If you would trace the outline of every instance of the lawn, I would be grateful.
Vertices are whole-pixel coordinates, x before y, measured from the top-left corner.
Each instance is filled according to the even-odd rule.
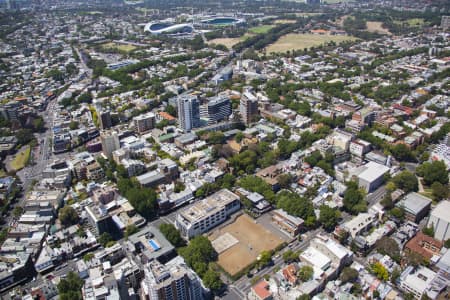
[[[255,34],[264,34],[268,32],[268,31],[276,26],[273,25],[259,25],[261,26],[252,27],[248,29],[248,32]]]
[[[121,51],[129,52],[132,51],[137,48],[136,46],[127,44],[119,44],[112,42],[108,42],[110,43],[103,44],[102,47],[104,49],[117,49]]]
[[[25,167],[28,162],[30,158],[31,148],[28,146],[27,146],[24,148],[16,154],[14,158],[11,162],[10,164],[11,168],[17,171]]]
[[[350,36],[328,35],[304,34],[288,34],[283,36],[274,43],[268,46],[266,49],[268,53],[275,52],[285,52],[289,50],[300,50],[316,46],[332,41],[338,43],[351,40],[356,40],[356,38]]]
[[[399,25],[404,24],[405,24],[409,26],[410,27],[420,27],[424,25],[425,24],[424,19],[420,18],[410,18],[412,19],[402,20],[396,20],[393,22]]]
[[[233,48],[231,47],[238,43],[243,39],[239,38],[216,38],[218,39],[213,39],[209,41],[208,40],[208,44],[220,44],[224,45],[229,49]]]

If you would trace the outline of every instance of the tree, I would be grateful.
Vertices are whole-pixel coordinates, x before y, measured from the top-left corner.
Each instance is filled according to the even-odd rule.
[[[398,219],[399,220],[403,220],[405,215],[405,213],[403,209],[399,207],[393,207],[395,208],[391,209],[389,213],[394,217]]]
[[[277,178],[280,188],[288,188],[292,182],[293,179],[291,175],[289,174],[282,174]]]
[[[79,123],[76,121],[71,121],[69,124],[70,131],[71,130],[75,130],[79,128]]]
[[[423,264],[424,260],[422,256],[419,254],[415,252],[410,251],[406,251],[405,254],[404,258],[406,263],[411,266],[416,267],[422,264]]]
[[[349,212],[353,214],[357,214],[357,213],[366,211],[367,209],[367,205],[364,199],[364,193],[358,188],[358,184],[355,182],[349,182],[347,185],[347,189],[344,194],[343,205],[344,203],[344,208]]]
[[[340,274],[340,279],[342,282],[344,284],[348,282],[355,282],[358,278],[359,276],[359,272],[356,270],[350,267],[345,267],[342,271],[341,276]]]
[[[418,166],[416,170],[417,174],[422,177],[426,185],[430,185],[435,182],[439,182],[444,185],[448,183],[449,181],[447,169],[445,163],[442,161],[434,161],[432,162],[426,162],[423,164]]]
[[[389,274],[387,270],[381,263],[377,262],[376,261],[373,265],[372,263],[371,269],[372,273],[379,279],[385,281],[387,281],[389,278]]]
[[[223,287],[223,283],[218,272],[213,270],[214,269],[209,268],[204,274],[202,278],[203,282],[207,288],[208,288],[215,292],[219,290]]]
[[[329,231],[333,230],[338,223],[338,221],[340,217],[340,212],[326,205],[321,205],[320,208],[320,214],[319,221],[325,229]]]
[[[138,232],[140,230],[133,224],[129,225],[128,225],[125,230],[125,237],[127,238],[132,235]]]
[[[396,186],[397,187],[401,189],[406,193],[413,192],[417,192],[418,190],[418,180],[416,176],[412,173],[406,170],[399,173],[399,174],[392,178],[392,181]]]
[[[66,278],[61,279],[57,286],[60,300],[61,299],[70,300],[81,300],[83,299],[82,295],[81,290],[83,286],[84,282],[79,276],[79,275],[74,272],[70,271],[67,275]]]
[[[432,237],[434,236],[434,228],[432,224],[430,227],[424,227],[422,230],[422,231],[424,234],[429,236]]]
[[[283,209],[285,211],[289,214],[293,216],[300,217],[306,221],[309,217],[310,219],[308,225],[314,225],[316,219],[312,202],[306,199],[295,193],[287,191],[283,191],[277,194],[277,199],[276,204],[277,208]]]
[[[223,133],[219,131],[213,131],[208,134],[208,142],[212,144],[223,144],[225,141],[225,137]]]
[[[408,147],[404,144],[398,143],[400,144],[395,144],[395,145],[391,147],[391,151],[394,157],[399,161],[415,161],[415,158],[412,152],[409,147]]]
[[[431,186],[433,198],[438,201],[448,198],[449,194],[449,189],[448,185],[444,185],[440,182],[437,181],[433,183],[432,184]]]
[[[217,260],[217,254],[208,238],[203,236],[198,236],[193,238],[187,246],[178,249],[178,253],[183,257],[188,265],[201,277],[203,276],[208,269],[208,263]]]
[[[285,263],[288,263],[299,260],[298,259],[299,254],[295,252],[290,249],[283,253],[283,256],[282,256]]]
[[[86,263],[87,262],[93,259],[95,255],[93,254],[95,253],[86,253],[83,257],[83,259]]]
[[[161,232],[171,244],[178,248],[179,247],[185,246],[185,242],[181,236],[180,232],[176,229],[174,225],[165,223],[162,223],[159,228]]]
[[[445,247],[449,249],[450,249],[450,239],[447,239],[444,244]]]
[[[386,237],[381,238],[376,244],[377,251],[381,253],[381,254],[390,256],[393,260],[398,261],[400,260],[400,249],[397,243],[394,239],[384,236]]]
[[[73,207],[69,206],[65,206],[59,210],[59,218],[62,224],[66,227],[73,225],[78,223],[79,219],[79,217],[76,211]]]
[[[308,280],[312,279],[314,272],[313,268],[311,266],[305,265],[307,266],[302,266],[297,273],[298,278],[303,282],[310,281]]]
[[[258,262],[257,264],[259,268],[266,266],[270,264],[272,260],[272,254],[268,251],[262,251],[260,255],[258,257]]]
[[[396,284],[398,279],[399,278],[401,274],[401,270],[397,267],[396,266],[392,272],[391,277],[391,282],[392,284]]]
[[[296,298],[296,300],[309,300],[311,299],[310,295],[306,294],[304,294]]]
[[[98,239],[98,241],[103,247],[107,247],[108,243],[112,242],[113,240],[112,236],[107,232],[103,232]]]

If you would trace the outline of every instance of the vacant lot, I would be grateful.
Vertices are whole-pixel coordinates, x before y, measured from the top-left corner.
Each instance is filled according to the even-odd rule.
[[[382,22],[368,21],[366,22],[367,30],[367,31],[376,33],[383,34],[391,35],[391,33],[389,30],[382,27],[383,23]]]
[[[219,248],[215,251],[222,251],[219,254],[218,263],[225,271],[232,275],[237,273],[255,260],[262,251],[267,250],[272,250],[285,241],[281,238],[268,230],[261,225],[257,223],[250,217],[244,214],[236,219],[236,221],[226,226],[211,233],[208,238]],[[228,241],[230,245],[224,245]]]
[[[104,49],[117,49],[121,51],[129,52],[137,48],[136,46],[127,44],[119,44],[112,42],[108,42],[110,43],[103,44],[102,47]]]
[[[327,35],[305,34],[288,34],[283,36],[277,41],[273,44],[269,45],[266,49],[268,53],[275,52],[285,52],[289,50],[298,50],[312,47],[317,46],[323,44],[327,42],[333,41],[337,43],[350,40],[355,40],[355,37],[345,36]]]
[[[248,29],[248,32],[255,34],[264,34],[268,32],[268,31],[276,26],[273,25],[259,25],[261,26],[252,27]]]
[[[23,147],[14,157],[10,162],[9,167],[10,165],[10,169],[17,171],[25,167],[28,162],[30,157],[31,149],[29,146],[25,146],[27,147]]]

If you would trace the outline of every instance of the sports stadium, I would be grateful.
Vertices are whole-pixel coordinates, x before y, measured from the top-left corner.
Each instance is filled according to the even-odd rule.
[[[200,22],[200,23],[205,25],[222,26],[235,25],[245,23],[245,21],[246,20],[237,18],[231,17],[207,17],[209,18],[202,19]]]
[[[144,30],[144,32],[149,32],[152,34],[157,35],[161,34],[170,35],[185,35],[190,34],[194,32],[194,27],[190,24],[184,23],[180,24],[176,24],[169,22],[152,22],[154,23],[149,23],[145,25]]]

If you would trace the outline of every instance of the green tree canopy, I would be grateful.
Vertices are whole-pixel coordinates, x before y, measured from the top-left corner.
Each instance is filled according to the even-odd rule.
[[[312,279],[314,272],[313,268],[311,266],[305,265],[307,266],[302,266],[299,270],[297,274],[298,278],[303,282],[310,281],[308,280]]]
[[[419,176],[423,177],[424,183],[429,186],[435,182],[439,182],[444,185],[448,183],[449,181],[447,169],[445,163],[442,161],[435,161],[431,162],[426,162],[421,165],[419,165],[416,171]]]
[[[401,189],[406,193],[413,192],[417,192],[418,190],[418,180],[416,176],[412,173],[406,170],[401,172],[391,179],[395,186]]]
[[[364,192],[362,191],[358,188],[358,184],[355,182],[349,182],[347,185],[347,189],[344,194],[343,205],[344,203],[344,208],[349,212],[353,214],[358,214],[359,212],[363,212],[367,210],[367,206],[366,202],[364,198]]]
[[[344,283],[350,282],[354,282],[358,279],[359,275],[359,272],[356,270],[350,267],[345,267],[342,271],[340,276],[340,280]]]
[[[65,206],[59,210],[59,218],[62,224],[67,227],[78,223],[79,219],[78,213],[76,211],[72,206]]]
[[[71,300],[81,300],[83,299],[82,295],[81,290],[83,286],[84,282],[79,276],[77,273],[70,271],[69,273],[68,271],[66,278],[61,279],[57,286],[58,291],[60,299]]]
[[[283,209],[285,211],[289,214],[298,217],[300,217],[305,220],[305,221],[309,219],[310,224],[304,224],[310,226],[314,225],[315,219],[316,219],[312,202],[306,199],[295,193],[287,191],[281,191],[277,196],[277,200],[276,204],[277,208]]]
[[[181,236],[180,232],[176,229],[174,225],[166,223],[162,223],[159,228],[161,232],[172,245],[178,248],[179,247],[185,246],[185,242]]]
[[[320,208],[320,212],[319,221],[326,230],[333,230],[336,226],[340,217],[340,214],[339,210],[334,209],[326,205],[321,205]]]

